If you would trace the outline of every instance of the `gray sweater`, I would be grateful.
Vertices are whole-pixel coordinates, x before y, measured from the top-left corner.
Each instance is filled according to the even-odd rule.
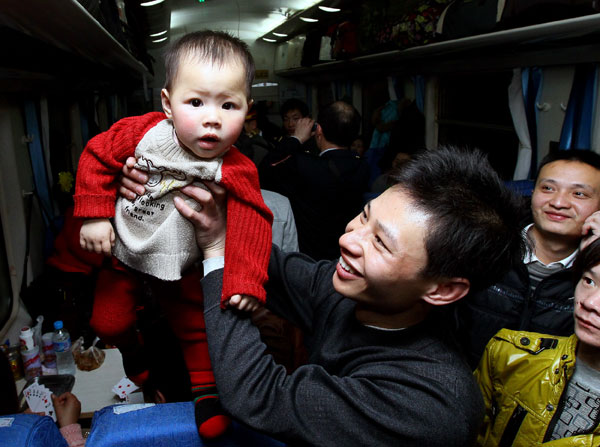
[[[328,261],[316,262],[299,253],[282,253],[275,246],[270,257],[268,293],[268,307],[304,329],[310,362],[289,375],[283,366],[275,364],[271,356],[265,355],[258,331],[247,319],[219,308],[222,270],[213,271],[203,279],[206,329],[211,360],[223,405],[234,417],[256,429],[293,445],[338,446],[467,446],[473,443],[483,415],[481,395],[469,369],[458,353],[443,325],[434,318],[402,331],[383,331],[363,326],[355,318],[354,303],[335,292],[331,281],[336,263]]]

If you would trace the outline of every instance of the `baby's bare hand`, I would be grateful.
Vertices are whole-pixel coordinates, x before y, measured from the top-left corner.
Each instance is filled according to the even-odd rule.
[[[82,249],[97,253],[101,253],[108,256],[111,254],[111,250],[115,242],[115,233],[112,225],[108,218],[100,218],[98,219],[89,219],[84,222],[80,231],[80,245]]]
[[[228,304],[229,306],[238,310],[243,311],[252,312],[256,310],[260,307],[259,301],[255,298],[250,296],[242,295],[234,295],[229,299]]]

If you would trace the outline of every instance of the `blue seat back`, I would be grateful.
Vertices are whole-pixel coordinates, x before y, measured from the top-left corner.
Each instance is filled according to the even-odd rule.
[[[87,439],[86,447],[147,447],[168,447],[172,446],[185,447],[199,447],[204,446],[227,447],[258,446],[273,447],[282,447],[284,444],[256,432],[241,424],[234,422],[226,434],[214,440],[203,442],[198,434],[194,416],[194,407],[192,402],[182,402],[156,405],[143,405],[113,406],[105,407],[94,414],[90,433]],[[130,408],[134,411],[118,413],[118,407]]]
[[[0,446],[21,447],[67,447],[67,444],[53,420],[47,416],[42,416],[31,414],[12,414],[14,415],[0,416]]]

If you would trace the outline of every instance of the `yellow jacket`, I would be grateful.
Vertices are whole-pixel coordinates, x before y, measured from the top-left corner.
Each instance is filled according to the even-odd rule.
[[[525,447],[539,446],[552,447],[600,447],[600,426],[597,426],[592,434],[575,436],[544,443],[546,432],[550,438],[553,425],[553,418],[558,414],[561,407],[561,397],[574,371],[577,336],[559,337],[528,332],[501,329],[488,344],[475,374],[483,395],[486,412],[483,425],[477,442],[479,446],[500,447],[504,446]]]

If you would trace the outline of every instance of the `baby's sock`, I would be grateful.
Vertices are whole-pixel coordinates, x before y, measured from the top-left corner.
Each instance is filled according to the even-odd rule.
[[[212,385],[197,385],[192,387],[192,395],[195,405],[195,418],[200,436],[204,438],[214,438],[224,434],[230,423],[229,417],[225,415],[219,402],[218,393],[216,387]]]

